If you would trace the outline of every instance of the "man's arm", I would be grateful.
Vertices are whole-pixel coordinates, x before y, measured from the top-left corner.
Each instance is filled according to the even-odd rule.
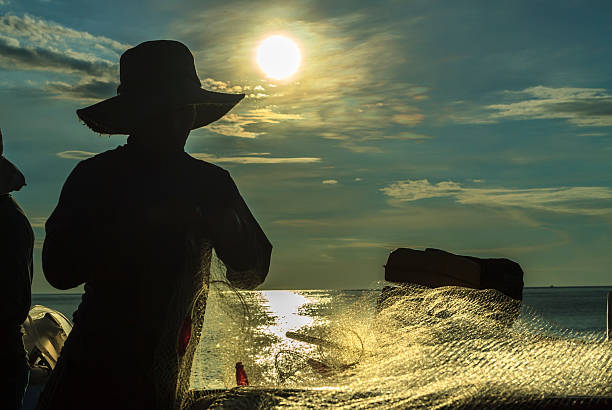
[[[91,229],[92,206],[96,206],[91,187],[96,182],[88,179],[86,169],[83,163],[79,163],[68,177],[63,187],[58,204],[46,223],[46,235],[43,247],[42,258],[42,265],[44,274],[48,282],[54,287],[63,290],[73,288],[87,281],[90,271],[88,267],[94,264],[90,259],[90,249],[96,246],[93,240],[95,236]]]
[[[0,322],[4,325],[16,326],[21,324],[26,317],[30,307],[31,301],[32,261],[33,239],[31,228],[19,220],[21,216],[17,215],[19,219],[8,221],[3,220],[0,232],[0,279],[2,295],[0,299],[0,311],[2,315]]]
[[[228,199],[220,209],[212,215],[211,225],[213,233],[213,245],[217,254],[227,267],[227,279],[234,285],[241,288],[250,289],[254,288],[264,281],[269,269],[272,246],[241,196],[231,177],[227,173],[228,193]]]

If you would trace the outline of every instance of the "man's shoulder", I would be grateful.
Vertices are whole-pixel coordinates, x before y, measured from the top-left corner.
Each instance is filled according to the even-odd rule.
[[[127,151],[126,149],[127,145],[121,145],[117,147],[91,156],[79,162],[89,165],[99,163],[111,159],[115,159],[118,157],[126,155]]]
[[[82,160],[77,164],[76,169],[78,169],[82,172],[86,170],[90,170],[108,166],[117,165],[116,161],[120,160],[121,158],[126,156],[126,147],[124,144],[113,149],[92,155]]]
[[[197,158],[191,155],[186,153],[185,157],[191,167],[193,167],[199,171],[199,172],[203,172],[213,176],[217,176],[221,178],[225,178],[229,177],[229,172],[223,168],[199,158]]]
[[[16,234],[21,234],[26,231],[32,231],[32,229],[28,219],[24,212],[16,201],[11,197],[9,196],[0,202],[0,218],[2,221],[2,235],[0,236],[14,238]]]

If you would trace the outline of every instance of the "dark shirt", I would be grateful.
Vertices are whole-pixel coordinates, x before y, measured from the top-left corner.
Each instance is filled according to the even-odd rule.
[[[163,332],[164,316],[177,287],[177,278],[185,272],[186,238],[196,236],[200,253],[206,253],[212,247],[226,266],[228,279],[238,287],[252,288],[263,282],[268,272],[272,247],[242,198],[228,172],[212,164],[195,159],[183,151],[162,153],[152,150],[130,137],[127,144],[80,162],[65,182],[58,205],[46,223],[46,237],[43,249],[43,270],[50,283],[57,288],[66,289],[85,283],[83,299],[74,317],[75,327],[85,334],[114,334],[113,343],[126,343],[126,339],[117,340],[116,331],[127,331],[130,346],[153,345]]]
[[[4,351],[9,350],[14,354],[16,349],[23,354],[23,344],[21,340],[21,325],[25,320],[29,311],[31,302],[31,286],[33,271],[33,262],[32,258],[34,237],[30,223],[22,210],[9,194],[0,194],[0,309],[0,341]]]

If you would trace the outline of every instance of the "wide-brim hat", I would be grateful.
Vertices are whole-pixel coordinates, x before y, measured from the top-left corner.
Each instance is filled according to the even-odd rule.
[[[14,191],[18,191],[26,184],[24,175],[20,172],[16,166],[3,156],[3,148],[2,133],[0,129],[0,194],[5,194]]]
[[[192,129],[200,128],[219,119],[233,108],[238,102],[244,98],[244,94],[232,94],[209,91],[201,88],[201,84],[196,72],[193,55],[185,45],[177,41],[169,40],[157,40],[142,43],[124,52],[120,59],[120,84],[117,89],[118,95],[77,111],[78,117],[93,131],[103,134],[129,134],[155,116],[181,107],[191,105],[195,107],[196,115]]]

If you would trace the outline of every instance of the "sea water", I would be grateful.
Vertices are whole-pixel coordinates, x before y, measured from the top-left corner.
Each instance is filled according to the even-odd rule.
[[[606,294],[612,291],[612,287],[536,287],[523,289],[523,305],[537,311],[542,317],[563,327],[578,331],[598,331],[603,333],[606,328]],[[377,295],[381,290],[271,290],[269,291],[254,291],[244,292],[259,296],[248,299],[251,303],[258,304],[265,313],[267,320],[278,324],[291,320],[308,322],[313,319],[324,318],[335,308],[353,303],[365,295]],[[70,318],[80,302],[81,294],[32,294],[32,304],[39,304],[58,310]]]
[[[526,288],[520,315],[510,331],[502,329],[464,301],[448,304],[454,298],[438,293],[414,296],[412,305],[399,305],[382,316],[375,305],[381,290],[271,290],[240,292],[241,298],[232,297],[231,292],[211,290],[199,347],[193,364],[191,384],[192,389],[212,389],[235,386],[234,367],[236,362],[243,362],[252,385],[284,387],[328,387],[334,389],[386,390],[385,402],[400,406],[449,403],[441,399],[449,394],[458,397],[456,389],[462,392],[498,384],[506,386],[516,383],[515,390],[531,394],[582,395],[610,393],[605,386],[611,379],[603,373],[612,367],[609,345],[604,343],[606,324],[606,296],[611,287]],[[31,302],[59,310],[70,318],[80,301],[80,295],[34,294]],[[343,380],[313,367],[311,358],[342,374]],[[287,331],[305,334],[325,343],[310,343],[287,336]],[[343,345],[342,351],[326,347],[325,341]],[[370,406],[376,403],[352,401],[348,404]],[[415,312],[423,305],[429,303],[424,312]],[[397,394],[396,387],[405,392]],[[420,403],[418,397],[427,397]]]

